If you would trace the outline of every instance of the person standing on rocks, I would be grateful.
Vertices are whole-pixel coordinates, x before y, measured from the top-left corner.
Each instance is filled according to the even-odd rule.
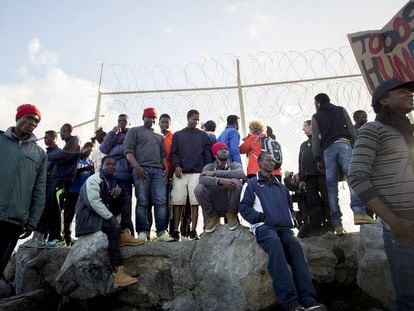
[[[268,255],[268,269],[272,278],[274,291],[279,301],[285,310],[291,311],[310,310],[326,310],[325,306],[317,302],[315,290],[312,283],[312,279],[303,251],[292,230],[295,225],[292,202],[288,190],[272,173],[275,168],[276,163],[271,153],[263,152],[258,155],[258,162],[260,170],[255,177],[250,178],[244,185],[241,197],[240,208],[240,213],[251,225],[251,230],[260,246]],[[292,268],[290,273],[288,265]]]
[[[173,240],[168,233],[168,212],[166,202],[166,191],[168,175],[168,168],[167,155],[164,136],[154,132],[153,126],[157,117],[155,108],[145,108],[142,117],[144,123],[142,126],[134,127],[129,130],[124,143],[124,152],[127,159],[133,169],[133,176],[137,201],[136,206],[136,230],[140,239],[146,240],[150,233],[150,228],[148,216],[150,198],[151,196],[154,206],[155,222],[156,226],[157,236],[156,241],[169,242]]]
[[[413,109],[413,101],[414,81],[404,82],[395,79],[391,79],[380,83],[374,91],[372,98],[372,105],[376,115],[375,121],[367,123],[359,130],[351,160],[348,181],[366,206],[382,219],[384,246],[388,261],[392,280],[395,290],[395,310],[414,310],[414,190],[414,145],[413,126],[407,116]]]
[[[128,286],[137,283],[137,279],[128,275],[122,265],[122,259],[120,249],[121,246],[137,246],[143,244],[144,240],[136,239],[129,233],[128,225],[122,221],[128,218],[130,211],[131,198],[126,190],[117,185],[117,181],[114,177],[116,166],[116,161],[114,157],[110,156],[106,156],[102,159],[101,166],[101,170],[88,178],[81,188],[78,201],[76,207],[76,237],[100,231],[106,234],[108,238],[108,247],[110,262],[114,272],[114,288]],[[121,214],[121,223],[120,225],[115,217]]]
[[[346,110],[342,107],[332,104],[327,94],[323,93],[318,93],[314,99],[315,107],[317,112],[312,116],[312,151],[319,170],[325,174],[332,224],[337,235],[341,235],[345,234],[342,222],[342,215],[338,201],[338,172],[342,172],[346,176],[349,170],[349,165],[352,154],[352,149],[355,139],[355,134],[352,122]],[[358,225],[374,223],[374,219],[366,214],[365,208],[352,188],[349,186],[350,196],[350,206],[354,215],[354,224]]]
[[[199,239],[196,229],[198,218],[198,202],[194,194],[194,190],[198,183],[200,174],[204,166],[211,162],[211,146],[207,134],[196,127],[199,121],[199,112],[196,110],[189,110],[187,114],[187,127],[175,133],[173,137],[171,148],[171,161],[174,168],[174,174],[172,183],[171,202],[173,209],[173,220],[174,224],[172,236],[177,242],[180,238],[180,233],[178,229],[182,218],[183,210],[187,200],[188,195],[191,206],[191,230],[189,236],[191,240],[195,240]]]
[[[17,243],[18,239],[23,239],[29,236],[36,227],[41,216],[44,208],[46,193],[46,179],[47,157],[43,149],[37,145],[37,139],[33,133],[37,127],[41,119],[41,114],[39,110],[36,106],[29,104],[24,104],[17,107],[16,120],[16,126],[10,127],[5,131],[0,131],[0,149],[2,154],[2,158],[0,162],[0,170],[2,173],[0,180],[0,278],[2,277],[5,268]]]

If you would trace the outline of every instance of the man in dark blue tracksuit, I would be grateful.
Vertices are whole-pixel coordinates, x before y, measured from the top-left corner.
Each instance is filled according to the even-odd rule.
[[[308,266],[301,247],[299,243],[294,236],[292,229],[295,223],[293,216],[293,208],[288,189],[271,174],[277,164],[270,153],[261,153],[258,158],[260,170],[256,177],[249,179],[243,188],[240,205],[240,213],[251,225],[251,230],[260,246],[269,256],[268,269],[273,281],[273,287],[278,300],[286,310],[327,310],[324,306],[316,302],[316,296]],[[291,267],[292,275],[289,270],[288,263]]]

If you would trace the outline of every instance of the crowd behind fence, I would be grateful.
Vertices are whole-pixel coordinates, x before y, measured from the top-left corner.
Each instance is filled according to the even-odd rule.
[[[242,137],[247,134],[249,120],[260,119],[273,128],[275,134],[283,149],[284,161],[282,169],[297,172],[299,145],[307,139],[302,130],[303,121],[310,119],[315,111],[313,97],[322,91],[330,96],[332,103],[345,107],[350,115],[356,110],[361,109],[367,111],[370,119],[374,117],[370,104],[370,96],[356,63],[350,47],[344,47],[336,50],[326,49],[319,51],[259,53],[255,55],[244,55],[238,56],[227,54],[215,59],[206,59],[200,63],[191,63],[186,65],[158,66],[151,68],[143,66],[103,64],[99,84],[95,124],[88,124],[77,128],[74,132],[93,136],[93,128],[100,127],[109,132],[113,127],[120,113],[125,113],[129,115],[132,126],[142,125],[142,109],[155,106],[159,114],[168,113],[172,118],[172,130],[177,131],[186,126],[186,112],[191,109],[199,109],[201,121],[214,120],[217,125],[216,134],[219,135],[226,125],[226,116],[230,114],[244,116],[240,130]],[[346,183],[342,183],[339,195],[340,201],[344,206],[349,204]],[[349,231],[357,230],[353,223],[345,218],[344,226]]]

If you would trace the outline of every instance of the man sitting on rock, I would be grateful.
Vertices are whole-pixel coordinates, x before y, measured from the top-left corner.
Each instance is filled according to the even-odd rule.
[[[268,269],[272,278],[274,290],[279,302],[288,311],[312,310],[327,310],[324,305],[317,303],[311,275],[301,246],[294,236],[293,229],[294,223],[292,202],[287,188],[279,182],[277,178],[272,175],[272,171],[279,166],[271,154],[263,151],[258,157],[258,162],[260,170],[256,176],[252,178],[244,185],[240,205],[240,213],[251,225],[251,230],[260,246],[268,255]],[[289,270],[288,263],[291,267],[292,275]]]
[[[106,156],[102,159],[101,166],[101,170],[89,177],[81,188],[78,202],[76,206],[76,237],[100,231],[106,234],[108,239],[110,263],[115,273],[113,286],[114,288],[132,285],[136,283],[137,279],[126,274],[125,269],[121,264],[122,259],[120,250],[120,246],[136,246],[145,242],[142,240],[133,238],[123,220],[131,218],[124,214],[129,213],[129,209],[131,198],[124,189],[118,186],[113,176],[116,168],[116,160],[111,156]],[[115,217],[121,213],[121,223],[120,225]]]
[[[204,167],[199,179],[199,183],[196,187],[194,192],[198,201],[202,207],[206,219],[205,232],[209,233],[213,232],[220,223],[220,216],[226,216],[228,222],[227,225],[230,230],[234,230],[238,227],[239,223],[237,215],[242,185],[241,180],[244,176],[242,165],[236,162],[229,162],[229,148],[225,143],[217,142],[212,147],[213,156],[217,159],[212,163],[208,164]]]

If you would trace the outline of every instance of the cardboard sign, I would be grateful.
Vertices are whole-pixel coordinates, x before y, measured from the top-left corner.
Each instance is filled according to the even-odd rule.
[[[366,84],[371,94],[377,85],[383,81],[392,78],[404,81],[414,81],[414,0],[410,0],[381,30],[367,31],[352,34],[348,34],[348,38]]]

